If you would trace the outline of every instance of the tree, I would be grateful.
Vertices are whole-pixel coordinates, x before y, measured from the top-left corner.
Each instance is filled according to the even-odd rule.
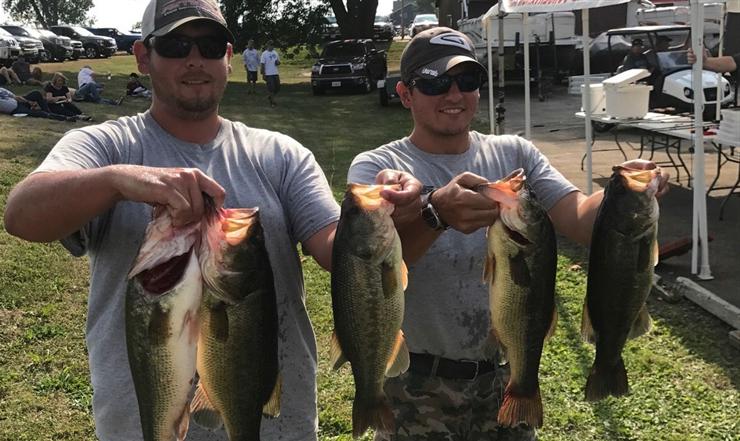
[[[276,47],[282,48],[293,47],[296,51],[303,46],[310,47],[321,42],[321,31],[324,24],[323,18],[328,8],[325,4],[311,4],[310,0],[221,0],[222,11],[228,27],[234,35],[236,40],[235,46],[239,49],[245,46],[248,39],[254,39],[258,47],[264,44],[268,40],[272,40]]]
[[[374,20],[378,4],[378,0],[346,0],[347,5],[345,6],[343,0],[329,0],[332,9],[337,20],[342,36],[346,38],[371,38],[373,34],[373,28]]]
[[[93,0],[2,0],[2,4],[11,18],[23,22],[35,23],[44,28],[63,23],[75,24],[85,22],[88,11],[93,7]]]

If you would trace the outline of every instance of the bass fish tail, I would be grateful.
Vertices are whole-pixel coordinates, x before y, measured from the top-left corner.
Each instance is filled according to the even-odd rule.
[[[379,397],[372,400],[364,400],[356,396],[353,405],[353,438],[358,438],[363,435],[368,428],[373,427],[377,432],[391,433],[395,433],[395,423],[394,416],[387,399],[385,396]]]
[[[543,422],[543,409],[539,386],[537,385],[535,391],[530,396],[518,394],[510,382],[505,391],[503,400],[498,413],[498,423],[504,427],[513,427],[523,422],[534,428],[538,428],[542,426]]]
[[[586,386],[585,397],[587,401],[598,401],[610,395],[617,396],[625,395],[629,392],[629,388],[627,374],[623,360],[620,356],[617,364],[613,366],[600,366],[595,363],[592,368],[587,380]]]

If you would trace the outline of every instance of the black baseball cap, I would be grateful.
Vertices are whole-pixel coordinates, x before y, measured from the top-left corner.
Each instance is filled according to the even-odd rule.
[[[432,79],[444,74],[449,70],[462,63],[472,63],[485,75],[487,71],[484,66],[478,62],[472,41],[464,33],[445,27],[436,27],[418,33],[409,43],[404,50],[401,57],[401,72],[402,80],[407,82],[415,78]]]
[[[142,23],[142,39],[146,40],[149,36],[162,36],[191,21],[198,20],[207,20],[218,24],[229,42],[234,43],[233,34],[228,30],[226,22],[220,10],[218,3],[214,0],[151,0],[144,12]]]

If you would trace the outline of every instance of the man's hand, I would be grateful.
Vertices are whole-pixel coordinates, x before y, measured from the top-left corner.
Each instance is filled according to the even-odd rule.
[[[651,170],[659,167],[652,161],[641,159],[635,159],[627,161],[620,164],[620,166],[633,169],[644,170]],[[656,197],[659,198],[666,194],[670,188],[668,181],[670,177],[670,173],[666,169],[661,169],[658,191],[656,193]]]
[[[181,226],[201,219],[204,213],[203,192],[214,198],[217,207],[222,207],[225,197],[225,190],[214,180],[196,168],[162,168],[128,165],[111,166],[111,184],[116,191],[119,200],[126,200],[149,203],[159,209],[166,209],[172,218],[174,226]]]
[[[443,221],[453,228],[466,234],[470,234],[480,228],[491,225],[497,218],[499,213],[498,204],[474,190],[476,186],[487,183],[487,179],[469,172],[465,172],[457,176],[446,185],[433,193],[431,202]]]
[[[694,53],[692,48],[689,48],[687,52],[687,62],[692,65],[697,61],[697,57]],[[710,55],[708,50],[704,47],[703,54],[703,63],[706,63],[707,57]]]
[[[408,172],[386,169],[378,173],[375,180],[376,184],[385,185],[401,184],[401,190],[395,190],[387,189],[381,191],[380,195],[385,199],[394,204],[395,208],[392,217],[396,226],[399,227],[410,223],[418,219],[421,209],[421,200],[420,195],[422,187],[422,183]]]

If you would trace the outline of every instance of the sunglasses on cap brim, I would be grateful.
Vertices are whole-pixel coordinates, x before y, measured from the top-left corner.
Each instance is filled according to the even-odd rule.
[[[198,50],[203,58],[210,59],[222,59],[226,54],[228,41],[225,36],[219,36],[209,35],[194,37],[176,34],[169,34],[162,36],[154,36],[149,38],[144,42],[148,47],[152,47],[161,56],[165,58],[184,58],[188,56],[192,49],[193,45],[197,46]]]
[[[419,78],[417,77],[405,83],[409,88],[415,88],[425,95],[433,96],[440,95],[448,92],[454,82],[457,86],[460,92],[472,92],[480,89],[484,81],[483,76],[479,70],[464,72],[452,76],[444,74],[432,79]]]

